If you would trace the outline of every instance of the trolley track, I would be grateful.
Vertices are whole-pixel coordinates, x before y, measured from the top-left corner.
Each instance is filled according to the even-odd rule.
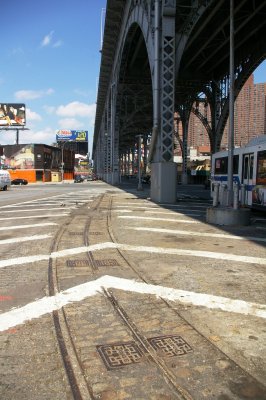
[[[61,310],[53,312],[53,317],[55,329],[63,361],[68,378],[74,400],[98,399],[98,396],[95,397],[93,390],[85,376],[84,370],[71,335],[71,332],[68,321],[67,310],[63,307]],[[144,357],[149,361],[156,364],[158,370],[164,377],[173,391],[175,398],[182,400],[193,400],[192,396],[182,387],[177,383],[176,376],[166,364],[161,356],[157,354],[137,325],[132,318],[128,314],[125,308],[121,305],[119,300],[111,290],[102,287],[103,294],[111,306],[114,312],[119,318],[142,352]],[[111,213],[112,205],[112,198],[102,194],[94,203],[90,203],[90,212],[83,214],[84,218],[82,237],[83,245],[90,246],[90,230],[93,219],[93,214],[97,215],[101,209],[106,211],[106,232],[113,243],[117,242],[112,229]],[[51,296],[59,292],[60,285],[57,268],[57,261],[50,259],[49,264],[49,293]],[[63,237],[68,231],[71,224],[75,219],[78,213],[70,217],[57,233],[54,241],[51,247],[51,253],[58,250]],[[193,330],[212,346],[221,351],[218,347],[200,332],[188,321],[166,300],[160,298],[161,301]],[[153,282],[145,277],[137,269],[123,254],[118,248],[115,250],[134,275],[143,282],[148,284]],[[91,275],[96,278],[101,275],[99,269],[98,265],[91,251],[87,251],[86,256],[89,262],[89,267]],[[230,359],[225,353],[225,357],[235,364],[234,360]],[[85,209],[86,205],[79,210]],[[243,373],[247,374],[244,370]]]
[[[57,339],[63,362],[74,400],[90,399],[94,399],[92,391],[83,376],[82,366],[79,361],[75,346],[71,337],[71,336],[64,307],[60,310],[53,311],[53,320]],[[59,292],[59,286],[56,261],[51,258],[49,260],[48,279],[49,295],[52,296]],[[56,235],[53,243],[50,249],[50,253],[58,250],[59,244],[62,237],[66,232],[71,223],[76,216],[76,214],[73,216],[68,218],[64,225],[61,226]],[[88,246],[88,242],[86,239],[91,221],[91,216],[86,216],[85,225],[83,235],[84,244]],[[93,209],[97,209],[98,205],[102,199],[102,195],[93,207]],[[93,266],[93,257],[90,252],[87,255]],[[82,208],[86,208],[85,204]]]

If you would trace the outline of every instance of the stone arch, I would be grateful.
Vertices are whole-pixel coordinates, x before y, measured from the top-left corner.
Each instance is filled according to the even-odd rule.
[[[130,145],[130,141],[134,141],[134,134],[130,140],[125,134],[131,130],[133,135],[136,130],[141,128],[141,122],[143,118],[143,129],[147,131],[150,124],[150,131],[152,126],[153,94],[153,61],[154,57],[153,53],[154,47],[151,23],[152,15],[152,9],[143,6],[139,4],[135,4],[129,11],[129,15],[127,19],[115,58],[111,82],[116,82],[116,117],[119,121],[119,134],[122,139],[124,130],[124,140]],[[139,57],[143,57],[145,65],[145,72],[142,81],[140,76],[136,81],[133,72],[134,64]],[[146,118],[144,111],[146,109]],[[141,130],[137,133],[143,133]]]

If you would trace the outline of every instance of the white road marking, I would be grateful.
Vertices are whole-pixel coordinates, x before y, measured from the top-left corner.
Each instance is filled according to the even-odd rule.
[[[178,215],[185,216],[183,215],[189,216],[198,217],[203,215],[203,212],[199,211],[188,210],[190,211],[188,213],[187,210],[183,211],[182,213],[174,211],[169,212],[159,211],[151,211],[145,210],[144,213],[153,214],[171,215],[172,216]],[[196,214],[194,213],[199,213],[197,212],[201,212],[201,214]]]
[[[161,221],[170,222],[180,222],[185,223],[198,224],[199,222],[200,221],[188,220],[177,219],[165,218],[154,218],[150,217],[134,216],[118,216],[118,218],[141,220]]]
[[[121,209],[117,210],[111,210],[114,212],[120,213],[118,212],[125,213],[132,213],[133,211],[132,210],[124,209]]]
[[[198,208],[202,208],[206,209],[207,205],[207,203],[204,207],[204,205],[192,204],[190,203],[186,205],[177,204],[159,203],[161,204],[149,203],[150,202],[144,203],[132,203],[128,202],[124,204],[122,203],[118,203],[113,206],[116,207],[122,207],[141,208],[145,208],[150,209],[164,207],[164,206],[167,208],[187,208],[189,205],[189,207]],[[131,207],[132,204],[135,207]]]
[[[32,204],[14,205],[5,206],[5,208],[18,208],[22,206],[25,207],[36,207],[38,204],[38,207],[41,207],[54,206],[59,203],[59,199],[56,203],[46,203],[40,204],[42,203],[35,204],[37,203]],[[42,211],[45,208],[41,208]],[[5,211],[1,211],[1,213],[3,212],[7,212]],[[19,212],[17,211],[15,210],[15,212]],[[14,210],[9,210],[12,211]]]
[[[144,231],[162,233],[166,233],[180,235],[198,236],[205,237],[209,237],[225,239],[244,240],[266,242],[266,238],[244,236],[228,235],[224,234],[208,233],[199,232],[191,231],[177,230],[156,228],[136,227],[137,228],[131,227],[129,227],[125,229],[128,229],[140,231]]]
[[[13,309],[0,315],[0,331],[4,331],[11,328],[24,323],[34,318],[38,318],[46,314],[59,309],[74,302],[81,301],[98,293],[102,293],[103,288],[107,289],[111,288],[136,293],[153,295],[157,297],[170,301],[177,301],[184,304],[191,304],[195,306],[202,306],[211,309],[216,309],[228,312],[232,312],[246,315],[250,315],[262,318],[266,318],[266,305],[262,304],[248,302],[241,300],[236,300],[224,297],[193,292],[139,282],[132,280],[115,277],[106,275],[94,281],[84,283],[71,288],[56,294],[55,296],[45,297],[28,304],[20,308]]]
[[[33,200],[27,201],[22,202],[11,205],[0,206],[1,210],[3,208],[15,207],[23,205],[24,206],[28,204],[36,203],[37,201],[37,203],[42,201],[47,200],[52,201],[50,200],[58,197],[60,197],[60,195],[55,195],[57,196],[52,196],[44,198],[37,199]],[[36,206],[36,204],[33,205]]]
[[[125,206],[129,205],[138,206],[154,206],[158,207],[160,205],[153,203],[152,203],[148,201],[144,201],[140,202],[141,201],[135,202],[128,202],[128,201],[124,203],[121,202],[115,203],[120,206],[126,205]]]
[[[19,243],[27,241],[38,240],[46,239],[50,237],[52,237],[52,235],[46,234],[44,235],[36,235],[32,236],[18,237],[10,239],[8,239],[0,240],[0,245],[7,244],[15,243]]]
[[[59,195],[51,196],[43,198],[36,199],[34,200],[26,201],[18,203],[11,205],[0,206],[0,209],[4,208],[15,207],[22,205],[26,205],[28,204],[41,202],[45,200],[54,201],[54,200],[51,199],[57,199],[56,201],[59,201],[59,199],[62,195],[60,193]],[[79,191],[75,192],[68,193],[68,197],[69,196],[72,194],[76,196],[83,195],[81,194],[85,192],[86,191],[82,191],[78,192]],[[36,206],[36,204],[33,205]]]
[[[37,227],[52,226],[59,225],[56,223],[52,223],[52,222],[50,223],[35,224],[27,225],[20,225],[8,227],[0,227],[0,231],[12,230],[21,229],[33,228]]]
[[[141,206],[135,205],[135,208],[134,206],[124,205],[115,205],[112,207],[117,208],[124,208],[122,209],[126,208],[135,209],[133,210],[138,209],[144,209],[151,210],[156,209],[156,210],[158,209],[159,211],[160,207],[156,206]]]
[[[54,259],[83,253],[90,251],[107,250],[105,249],[115,248],[126,251],[143,252],[157,254],[179,255],[186,256],[208,258],[221,260],[234,261],[253,264],[266,265],[266,258],[261,258],[249,256],[245,256],[214,252],[200,251],[170,248],[166,248],[147,246],[138,246],[120,243],[106,242],[98,244],[67,249],[45,255],[37,255],[14,258],[3,260],[0,261],[0,268],[16,265],[31,263],[37,261],[47,260],[50,258]]]
[[[11,210],[5,211],[1,211],[1,214],[8,213],[14,213],[27,212],[44,211],[52,211],[56,210],[65,211],[64,208],[60,207],[56,208],[45,208],[27,209]],[[76,209],[76,207],[74,206],[67,206],[68,209]]]
[[[62,213],[60,214],[49,214],[37,215],[23,216],[9,217],[5,218],[1,218],[1,222],[9,220],[27,219],[45,218],[50,217],[60,217],[69,215],[69,213]]]

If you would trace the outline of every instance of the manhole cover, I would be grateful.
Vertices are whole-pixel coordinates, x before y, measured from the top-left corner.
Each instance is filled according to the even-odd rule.
[[[114,266],[119,266],[119,263],[114,259],[106,259],[102,260],[94,260],[95,264],[97,267]]]
[[[151,345],[156,351],[160,351],[162,355],[163,355],[167,357],[180,356],[184,355],[193,351],[189,344],[180,336],[170,335],[164,335],[166,336],[161,336],[150,338],[148,340]]]
[[[136,344],[133,342],[127,342],[125,343],[118,343],[107,345],[100,345],[96,346],[97,350],[101,357],[105,365],[108,370],[116,369],[130,364],[134,364],[140,362],[142,358],[142,355]]]
[[[67,267],[75,268],[76,267],[84,267],[89,266],[91,265],[89,260],[87,259],[77,259],[75,260],[67,260],[66,263]]]

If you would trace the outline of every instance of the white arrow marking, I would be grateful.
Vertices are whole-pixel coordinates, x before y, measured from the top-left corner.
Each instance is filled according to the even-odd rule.
[[[38,318],[46,314],[59,309],[62,307],[95,295],[104,288],[111,288],[136,293],[153,295],[169,301],[178,301],[184,304],[191,304],[197,306],[203,306],[212,309],[219,309],[227,312],[231,312],[254,316],[262,318],[266,318],[266,305],[254,303],[201,293],[192,292],[139,282],[131,280],[110,276],[106,275],[94,281],[88,282],[74,287],[50,297],[45,297],[28,304],[20,308],[14,309],[0,315],[0,331],[4,331],[15,326],[26,322],[34,318]]]

